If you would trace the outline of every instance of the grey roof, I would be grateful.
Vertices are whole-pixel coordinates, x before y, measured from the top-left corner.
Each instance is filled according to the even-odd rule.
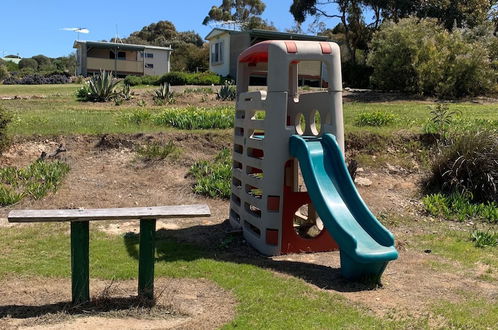
[[[110,48],[128,50],[136,50],[155,49],[159,50],[172,51],[172,47],[162,47],[147,45],[128,44],[120,43],[109,42],[93,41],[80,41],[78,40],[74,42],[73,48],[77,48],[77,44],[85,44],[91,47]]]
[[[254,37],[260,37],[269,39],[274,38],[278,39],[301,40],[327,41],[330,39],[324,36],[316,36],[303,34],[291,33],[275,31],[256,29],[249,30],[245,31],[239,31],[220,28],[215,28],[205,37],[206,41],[214,31],[221,31],[226,32],[230,34],[236,34],[247,33]]]

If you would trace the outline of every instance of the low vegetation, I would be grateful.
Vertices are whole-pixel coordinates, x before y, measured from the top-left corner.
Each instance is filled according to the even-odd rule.
[[[371,112],[363,112],[357,115],[355,119],[355,125],[360,126],[377,126],[375,127],[385,126],[393,123],[397,118],[395,114],[390,112],[382,111],[375,111]]]
[[[233,127],[234,113],[233,109],[228,107],[202,108],[204,107],[188,107],[186,108],[174,108],[166,109],[160,112],[153,112],[143,109],[136,110],[128,113],[123,113],[123,118],[127,121],[134,124],[139,124],[148,123],[157,126],[161,126],[172,127],[180,129],[224,129]]]
[[[193,178],[195,182],[193,186],[193,190],[195,193],[214,198],[222,198],[229,199],[231,192],[231,154],[229,149],[224,149],[211,161],[200,161],[195,163],[190,169],[189,173]]]
[[[167,143],[155,142],[148,143],[144,145],[140,146],[136,149],[136,152],[141,159],[145,161],[163,160],[169,157],[173,158],[177,157],[180,153],[181,149],[176,146],[171,140]]]
[[[438,217],[442,217],[448,219],[463,221],[473,219],[480,219],[487,222],[498,224],[498,202],[477,203],[473,203],[469,195],[458,193],[454,193],[449,195],[445,195],[440,193],[426,195],[422,200],[422,202],[426,211],[433,216]]]
[[[473,241],[475,246],[479,248],[483,248],[488,246],[493,247],[497,246],[498,244],[498,232],[494,232],[490,230],[485,231],[479,230],[474,230],[471,235],[471,241]]]
[[[50,191],[56,191],[65,176],[69,171],[69,167],[66,163],[59,161],[36,161],[25,168],[6,167],[0,168],[0,206],[6,206],[16,203],[25,197],[29,197],[35,199],[39,199],[43,197]]]

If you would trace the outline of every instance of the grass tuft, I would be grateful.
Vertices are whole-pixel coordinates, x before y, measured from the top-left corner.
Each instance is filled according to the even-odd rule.
[[[475,247],[482,248],[489,246],[493,247],[498,245],[498,232],[493,232],[489,230],[485,231],[478,230],[474,230],[471,234],[471,236],[470,240],[474,243]]]
[[[393,113],[385,111],[376,111],[372,112],[363,112],[357,115],[355,119],[355,126],[372,126],[376,127],[385,126],[392,124],[398,117]]]
[[[229,199],[231,191],[230,187],[231,169],[231,154],[229,149],[224,149],[217,155],[213,161],[198,161],[190,169],[189,174],[193,176],[195,183],[193,187],[193,191],[198,194],[199,194],[214,198],[222,198]]]
[[[7,167],[0,169],[0,206],[6,206],[16,203],[25,197],[30,197],[34,199],[39,199],[43,197],[50,191],[55,191],[66,175],[69,171],[69,165],[60,161],[47,162],[49,161],[37,161],[24,168],[19,169],[12,167]]]
[[[176,157],[180,154],[181,150],[171,141],[167,142],[169,143],[164,144],[160,142],[154,142],[138,147],[136,151],[139,157],[145,161],[162,160],[168,157]]]

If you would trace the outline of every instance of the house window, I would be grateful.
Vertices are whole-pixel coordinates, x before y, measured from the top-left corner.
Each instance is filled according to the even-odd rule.
[[[211,63],[214,64],[219,64],[223,63],[224,43],[223,41],[219,41],[211,45]]]
[[[120,60],[126,60],[126,52],[121,51],[117,53],[117,59]],[[112,59],[116,59],[116,53],[114,51],[110,51],[109,58]]]
[[[154,56],[153,55],[155,54],[151,53],[145,53],[146,58],[153,58]]]
[[[154,68],[154,65],[149,63],[146,63],[145,66],[145,68],[152,69]]]

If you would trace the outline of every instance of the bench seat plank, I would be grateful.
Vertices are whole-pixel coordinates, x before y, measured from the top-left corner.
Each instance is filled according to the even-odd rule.
[[[8,222],[51,222],[74,221],[103,220],[120,220],[143,219],[178,218],[185,217],[205,217],[210,216],[210,210],[208,206],[204,204],[196,204],[192,205],[180,205],[164,206],[146,207],[124,208],[79,209],[62,209],[40,210],[12,210],[8,216]]]

